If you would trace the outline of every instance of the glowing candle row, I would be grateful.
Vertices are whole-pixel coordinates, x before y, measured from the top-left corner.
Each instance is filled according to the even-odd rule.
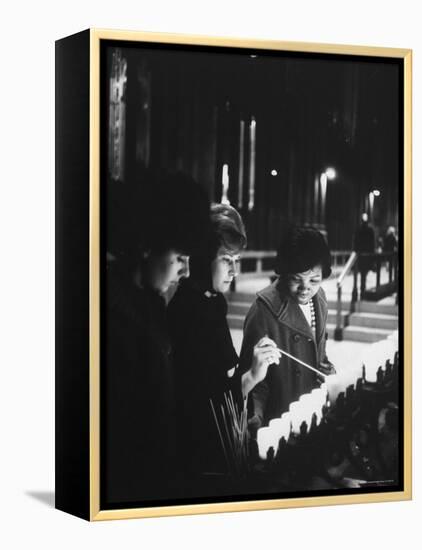
[[[287,441],[289,437],[291,430],[291,419],[289,413],[285,413],[279,418],[274,419],[269,422],[269,426],[273,432],[278,441],[283,437]]]
[[[257,440],[260,459],[266,459],[269,450],[272,448],[275,456],[277,452],[280,439],[283,438],[288,442],[291,430],[291,421],[289,413],[284,413],[281,417],[271,420],[268,427],[260,428],[257,433]]]
[[[362,366],[365,365],[366,379],[369,382],[376,382],[378,369],[381,367],[385,370],[385,365],[387,360],[393,363],[396,350],[397,350],[397,334],[393,333],[388,338],[372,344],[361,357],[355,358],[354,362],[345,369],[337,374],[328,376],[325,380],[328,390],[329,400],[332,405],[336,402],[338,395],[342,392],[346,392],[347,388],[351,385],[355,387],[358,379],[362,377]]]
[[[299,434],[304,421],[309,433],[314,413],[316,417],[316,425],[320,424],[323,414],[322,410],[328,399],[331,405],[334,405],[339,394],[346,391],[349,386],[356,386],[358,379],[362,377],[362,365],[365,365],[366,375],[366,381],[375,382],[377,377],[377,371],[381,365],[384,370],[387,359],[393,364],[398,342],[398,332],[396,331],[386,339],[375,343],[366,351],[363,357],[355,357],[355,361],[343,371],[337,374],[326,376],[325,381],[320,388],[315,389],[310,393],[302,395],[299,400],[291,403],[289,408],[289,412],[285,413],[279,418],[271,420],[268,427],[259,428],[257,435],[257,439],[260,459],[266,459],[269,449],[272,448],[276,455],[281,437],[288,441],[290,433]]]
[[[257,440],[260,459],[266,459],[269,450],[272,448],[275,456],[278,449],[279,441],[283,438],[288,441],[291,432],[298,435],[303,422],[306,422],[308,431],[310,430],[311,425],[314,413],[316,416],[316,422],[318,426],[322,419],[322,410],[327,400],[327,388],[326,384],[322,384],[320,388],[315,389],[310,393],[302,395],[299,400],[290,404],[289,411],[282,414],[280,418],[272,419],[267,427],[260,428],[257,433]]]
[[[387,359],[393,364],[395,355],[397,348],[397,343],[395,339],[395,335],[391,335],[393,336],[370,345],[370,347],[366,352],[363,358],[363,362],[365,366],[366,378],[367,382],[376,382],[377,378],[377,373],[380,366],[385,370],[385,366]]]
[[[328,376],[325,381],[327,385],[328,393],[328,397],[331,405],[334,405],[336,401],[339,394],[343,392],[345,393],[348,387],[351,386],[355,387],[358,379],[362,376],[362,366],[359,368],[350,368],[340,373]]]
[[[315,389],[310,393],[302,395],[298,401],[291,403],[289,409],[292,425],[292,432],[296,434],[300,433],[301,427],[304,421],[307,426],[307,431],[309,431],[312,423],[313,415],[316,414],[316,422],[318,426],[322,419],[322,409],[326,402],[327,398],[327,386],[324,382],[320,388]]]

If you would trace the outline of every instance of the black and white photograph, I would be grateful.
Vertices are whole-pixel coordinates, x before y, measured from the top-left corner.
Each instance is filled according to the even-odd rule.
[[[82,1],[60,3],[19,1],[4,4],[1,41],[4,46],[1,213],[1,329],[1,549],[117,549],[258,550],[275,546],[291,549],[396,550],[419,538],[422,501],[420,414],[422,303],[421,269],[422,141],[422,42],[418,2],[317,0],[241,2],[224,0]]]
[[[403,451],[404,441],[403,386],[404,84],[404,59],[378,55],[346,55],[250,47],[222,47],[102,39],[100,53],[100,381],[100,508],[105,510],[346,495],[400,492],[404,485]]]

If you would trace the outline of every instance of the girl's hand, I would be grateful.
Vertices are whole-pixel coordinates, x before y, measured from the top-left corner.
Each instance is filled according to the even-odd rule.
[[[251,368],[251,375],[255,383],[256,384],[263,380],[266,376],[268,368],[271,364],[279,364],[280,362],[281,352],[277,349],[277,345],[269,337],[265,336],[259,340],[259,342],[254,346],[252,363]]]

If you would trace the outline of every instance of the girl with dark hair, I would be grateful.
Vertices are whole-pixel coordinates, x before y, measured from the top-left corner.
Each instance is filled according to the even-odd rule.
[[[101,280],[105,293],[105,313],[101,342],[102,450],[101,489],[102,497],[108,505],[178,497],[180,492],[174,472],[175,456],[175,410],[172,348],[167,319],[167,293],[189,275],[189,258],[209,236],[209,203],[198,184],[183,176],[178,175],[149,181],[138,185],[122,185],[107,194],[107,266]]]
[[[239,406],[243,407],[243,400],[251,389],[264,378],[269,364],[278,363],[280,355],[274,343],[268,338],[262,337],[252,344],[250,364],[241,375],[238,366],[239,359],[234,347],[226,318],[227,304],[223,294],[229,290],[231,282],[237,274],[237,264],[242,250],[246,245],[246,236],[243,223],[237,211],[229,205],[215,204],[211,208],[211,218],[212,232],[208,241],[204,243],[200,252],[192,256],[190,278],[183,281],[169,306],[169,318],[174,349],[176,392],[178,405],[179,437],[178,447],[185,477],[194,480],[192,488],[198,488],[197,476],[206,471],[213,472],[225,470],[224,459],[209,401],[210,397],[217,404],[221,403],[224,392],[231,391]]]
[[[276,264],[276,272],[279,276],[277,280],[258,293],[255,301],[247,315],[244,327],[244,336],[240,361],[241,371],[246,371],[251,364],[254,342],[263,336],[267,336],[274,340],[279,348],[326,374],[331,374],[336,371],[326,357],[326,336],[327,302],[321,283],[323,279],[329,277],[331,273],[329,249],[324,238],[320,232],[310,227],[296,227],[289,231],[279,247]],[[279,365],[271,365],[268,369],[265,379],[254,387],[249,397],[254,410],[250,424],[255,430],[288,410],[290,403],[319,385],[318,375],[285,356],[283,356]]]

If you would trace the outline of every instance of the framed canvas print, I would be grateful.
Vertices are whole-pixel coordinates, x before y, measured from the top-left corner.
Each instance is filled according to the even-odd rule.
[[[90,29],[56,42],[56,508],[89,520],[96,520],[411,499],[411,50],[218,38]]]

